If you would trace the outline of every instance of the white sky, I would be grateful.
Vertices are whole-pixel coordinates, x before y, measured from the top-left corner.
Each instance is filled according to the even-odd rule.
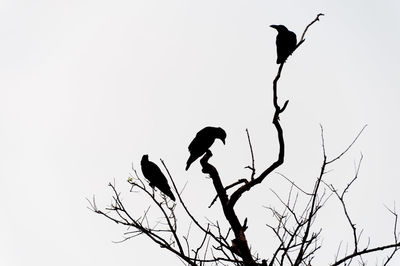
[[[7,1],[0,3],[0,198],[2,204],[0,224],[0,265],[160,265],[178,265],[179,260],[142,237],[120,244],[111,243],[121,239],[124,229],[90,212],[85,198],[96,194],[99,206],[110,204],[110,192],[106,184],[114,179],[128,201],[130,196],[126,182],[132,162],[138,169],[141,156],[146,152],[154,162],[163,157],[181,188],[188,181],[184,196],[202,219],[219,211],[219,206],[206,209],[213,196],[210,181],[204,178],[197,162],[188,172],[184,171],[188,144],[198,130],[207,125],[222,126],[227,132],[227,146],[216,141],[213,159],[226,185],[248,173],[242,169],[251,162],[244,128],[250,129],[259,172],[277,157],[276,133],[272,125],[272,80],[277,70],[275,48],[275,31],[269,24],[284,24],[300,36],[305,26],[321,12],[327,15],[309,29],[305,42],[287,62],[279,86],[280,103],[289,98],[290,103],[281,120],[285,133],[287,152],[285,164],[278,170],[306,189],[311,189],[322,159],[319,123],[325,127],[328,155],[335,155],[346,147],[365,123],[369,126],[355,146],[334,168],[327,181],[342,188],[351,177],[361,152],[365,155],[359,178],[348,197],[350,210],[358,226],[365,229],[364,236],[371,236],[371,247],[392,241],[392,218],[383,205],[393,206],[395,200],[400,206],[398,160],[400,129],[398,125],[399,104],[400,34],[400,3],[395,1],[184,1]],[[250,194],[243,197],[238,207],[238,214],[242,219],[249,217],[249,240],[260,253],[269,256],[268,249],[274,245],[265,224],[271,216],[261,207],[275,201],[269,187],[284,192],[287,184],[276,174]],[[323,232],[326,249],[321,251],[320,266],[331,262],[337,246],[344,235],[351,237],[348,225],[336,226],[342,223],[339,206],[332,198],[319,222],[327,222]],[[136,194],[138,205],[147,206]],[[400,256],[391,265],[400,265]],[[374,265],[375,256],[368,259]]]

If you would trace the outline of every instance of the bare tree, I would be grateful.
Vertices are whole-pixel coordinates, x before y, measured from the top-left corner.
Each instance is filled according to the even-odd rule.
[[[150,206],[139,216],[126,207],[114,182],[109,184],[113,194],[112,203],[109,207],[104,209],[98,208],[94,197],[89,201],[91,210],[118,224],[125,226],[129,229],[124,237],[123,241],[143,235],[148,237],[162,248],[166,249],[174,254],[186,265],[270,265],[311,265],[321,246],[321,237],[322,229],[314,228],[314,222],[327,201],[330,197],[336,198],[341,205],[343,214],[352,232],[353,248],[344,250],[339,246],[335,259],[330,265],[351,265],[354,261],[366,266],[363,256],[385,250],[390,250],[389,255],[384,258],[383,265],[388,265],[400,247],[396,209],[387,209],[394,218],[393,235],[393,241],[385,245],[374,247],[368,245],[362,246],[360,241],[362,232],[356,226],[347,207],[345,197],[357,178],[363,157],[361,154],[354,176],[340,192],[335,185],[327,183],[324,178],[330,167],[349,151],[366,127],[364,126],[348,147],[336,157],[328,158],[325,145],[323,128],[321,125],[321,134],[323,157],[320,173],[315,181],[313,190],[308,192],[301,188],[284,175],[279,173],[282,177],[289,181],[291,185],[288,195],[284,197],[274,192],[281,205],[280,207],[266,207],[272,214],[276,222],[272,224],[267,224],[278,240],[278,245],[273,253],[267,258],[261,258],[251,249],[246,236],[247,224],[247,218],[241,221],[235,209],[237,203],[245,193],[249,193],[253,187],[260,184],[284,162],[285,156],[285,142],[279,116],[286,110],[288,100],[281,107],[278,102],[278,83],[285,64],[284,61],[279,67],[272,87],[274,112],[272,122],[276,130],[279,149],[277,159],[262,170],[260,175],[256,175],[254,152],[249,132],[246,128],[247,138],[251,156],[251,164],[246,168],[250,169],[250,177],[241,179],[229,185],[224,185],[216,168],[209,161],[213,154],[208,150],[200,160],[202,172],[211,178],[216,194],[211,206],[219,200],[225,218],[229,225],[227,229],[223,228],[218,221],[214,222],[210,221],[204,224],[195,217],[186,205],[172,175],[162,159],[161,162],[168,176],[177,197],[177,203],[173,202],[166,196],[156,192],[133,168],[133,173],[128,180],[132,192],[139,191],[151,200]],[[192,222],[187,232],[179,231],[176,207],[182,208],[183,214]],[[316,18],[306,27],[297,45],[295,51],[305,40],[305,35],[308,30],[324,14],[318,14]],[[162,214],[162,218],[149,216],[150,207],[154,207]],[[200,238],[194,239],[190,234],[195,230]],[[305,207],[299,207],[298,203],[300,199],[306,202]]]

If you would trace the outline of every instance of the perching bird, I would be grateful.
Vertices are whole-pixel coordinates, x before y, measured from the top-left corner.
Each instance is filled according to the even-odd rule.
[[[195,137],[190,144],[188,148],[190,155],[186,165],[186,170],[188,170],[191,164],[205,153],[211,146],[217,138],[221,140],[225,145],[226,132],[222,128],[218,127],[205,127],[197,133]]]
[[[277,54],[277,59],[276,63],[281,64],[285,62],[289,55],[291,55],[294,50],[295,50],[297,42],[296,35],[296,34],[290,31],[283,25],[272,25],[270,26],[278,31],[278,34],[276,38]]]
[[[141,160],[141,166],[142,172],[145,178],[150,182],[149,184],[152,188],[156,187],[162,192],[169,197],[175,202],[175,198],[171,190],[166,178],[160,169],[156,164],[148,160],[148,155],[143,155],[142,159]]]

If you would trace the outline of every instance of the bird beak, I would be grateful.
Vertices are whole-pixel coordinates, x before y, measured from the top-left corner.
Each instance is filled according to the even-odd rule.
[[[271,25],[269,26],[275,29],[277,29],[277,25]]]
[[[222,140],[222,141],[225,146],[225,140]]]

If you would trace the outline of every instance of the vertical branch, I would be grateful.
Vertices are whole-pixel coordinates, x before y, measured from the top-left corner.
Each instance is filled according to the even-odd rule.
[[[283,112],[286,108],[289,101],[287,100],[284,104],[282,108],[280,107],[278,103],[277,88],[277,84],[281,74],[284,64],[283,62],[279,67],[278,72],[273,82],[273,103],[275,110],[273,117],[273,121],[272,122],[276,129],[278,137],[279,148],[278,159],[269,167],[264,171],[256,178],[238,188],[232,195],[228,203],[233,207],[244,192],[248,191],[254,186],[262,182],[265,178],[267,176],[278,167],[283,164],[284,160],[285,151],[285,147],[283,134],[283,130],[280,124],[279,119],[279,114]]]
[[[251,166],[247,166],[246,168],[248,168],[252,171],[251,176],[251,180],[253,180],[256,172],[255,171],[255,162],[253,150],[252,144],[250,138],[249,132],[247,128],[246,127],[246,132],[247,136],[250,149],[252,163]]]

